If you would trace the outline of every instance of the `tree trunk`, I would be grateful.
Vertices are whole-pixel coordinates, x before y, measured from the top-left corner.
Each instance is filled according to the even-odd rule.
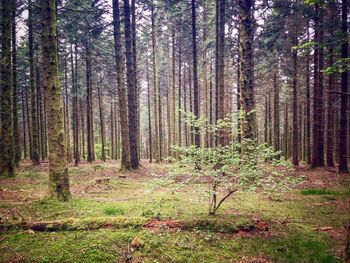
[[[319,160],[318,153],[319,135],[318,131],[319,125],[319,108],[318,106],[319,100],[319,49],[320,48],[316,47],[314,49],[314,72],[313,95],[313,111],[312,134],[312,151],[311,168],[315,168],[319,165],[318,160]],[[319,25],[317,17],[315,20],[315,26],[314,41],[316,44],[319,40]],[[315,5],[316,16],[317,16],[319,8],[318,4]]]
[[[158,111],[159,106],[158,93],[159,93],[157,76],[156,57],[156,44],[155,19],[154,8],[154,4],[152,1],[151,6],[151,26],[152,54],[152,65],[153,73],[154,103],[154,128],[155,132],[154,145],[154,152],[155,160],[156,162],[160,162],[160,153],[159,132],[159,109]]]
[[[172,143],[174,146],[177,142],[176,141],[176,87],[175,89],[176,83],[176,76],[175,70],[176,72],[175,65],[175,30],[173,27],[172,32],[172,137]],[[176,153],[174,150],[171,156],[176,157]]]
[[[65,54],[64,61],[64,72],[65,92],[65,117],[66,115],[65,124],[66,127],[65,132],[66,137],[67,153],[67,162],[70,163],[72,162],[71,144],[70,139],[70,122],[69,103],[68,84],[68,67],[67,54]]]
[[[334,89],[334,75],[333,73],[328,75],[328,92],[327,123],[327,149],[326,160],[327,166],[332,167],[334,167],[334,124],[335,126],[334,119],[334,106],[333,106],[335,98],[333,93],[332,92]],[[333,47],[332,44],[329,48],[328,55],[329,53],[328,67],[332,66],[334,62],[333,59]]]
[[[216,79],[217,77],[217,97],[218,95],[216,108],[217,114],[217,120],[224,120],[226,116],[225,115],[225,82],[224,84],[225,76],[225,65],[224,48],[225,26],[225,0],[219,0],[218,3],[218,22],[217,20],[218,26],[218,34],[217,39],[218,43],[217,48],[217,58],[218,60],[217,65],[218,69]],[[217,145],[225,145],[225,141],[226,129],[220,128],[217,133]]]
[[[275,152],[280,150],[280,115],[279,96],[279,89],[277,73],[278,71],[278,64],[274,72],[273,80],[273,84],[274,92],[273,90],[274,96],[274,101],[273,99],[274,105],[274,115],[273,136],[273,143]]]
[[[93,116],[92,112],[93,108],[92,101],[92,93],[91,72],[91,46],[90,39],[88,39],[85,44],[86,52],[86,56],[85,60],[86,64],[86,81],[87,95],[86,99],[87,121],[87,160],[90,164],[94,159],[94,148],[93,127]]]
[[[310,96],[310,53],[311,52],[307,51],[306,56],[306,105],[306,145],[305,149],[306,161],[307,164],[311,164],[311,114],[311,110],[310,101],[311,103]],[[310,38],[309,35],[309,23],[308,21],[307,28],[307,40],[308,42]]]
[[[132,39],[131,35],[130,14],[130,7],[129,0],[124,0],[124,16],[125,38],[125,51],[126,57],[127,77],[128,99],[128,107],[129,129],[129,134],[130,156],[130,163],[132,169],[138,169],[139,166],[137,130],[137,94],[133,62],[132,57]]]
[[[17,58],[16,35],[16,13],[17,9],[16,0],[13,0],[12,3],[13,4],[12,9],[12,74],[13,98],[12,102],[13,110],[12,108],[13,115],[12,113],[13,123],[13,134],[14,156],[14,162],[17,168],[18,166],[19,168],[19,163],[21,159],[21,153],[20,140],[18,123],[18,119],[17,90]]]
[[[120,24],[120,17],[119,4],[118,0],[113,0],[113,17],[114,37],[115,53],[115,57],[117,72],[117,81],[119,104],[119,110],[120,120],[123,125],[121,125],[122,152],[121,169],[130,169],[131,165],[130,160],[130,151],[129,128],[129,124],[127,108],[127,100],[126,96],[127,94],[124,83],[124,59],[122,55],[121,37]]]
[[[11,115],[12,95],[12,75],[11,52],[11,20],[12,14],[11,10],[12,6],[11,1],[7,0],[2,0],[2,24],[1,28],[2,32],[1,37],[2,50],[1,79],[1,114],[1,127],[0,152],[0,176],[14,176],[15,174],[13,144],[13,120]]]
[[[242,129],[241,131],[242,139],[248,139],[255,140],[256,138],[255,132],[256,128],[255,105],[253,75],[254,68],[253,59],[253,33],[254,35],[253,26],[253,0],[238,0],[239,11],[239,15],[240,47],[239,53],[240,57],[240,77],[241,97],[240,95],[241,110],[243,114],[244,120],[242,123]]]
[[[181,106],[182,108],[181,102],[182,96],[181,92],[182,76],[182,43],[180,38],[178,42],[179,48],[179,56],[178,75],[178,145],[181,146],[182,146],[182,121]]]
[[[292,85],[293,93],[293,125],[292,146],[292,162],[294,166],[298,166],[299,164],[299,142],[298,137],[299,129],[302,127],[298,127],[298,95],[297,88],[298,68],[297,58],[298,60],[297,54],[297,50],[293,49],[292,53],[293,65],[293,81]],[[297,46],[298,42],[296,32],[294,32],[293,41],[292,39],[293,46]]]
[[[152,162],[153,153],[152,138],[152,130],[151,111],[151,101],[150,96],[151,98],[150,90],[150,86],[149,71],[148,58],[146,58],[146,68],[147,86],[147,99],[148,105],[147,103],[148,111],[148,122],[149,140],[149,161]]]
[[[347,104],[348,96],[342,94],[341,97],[340,118],[339,137],[339,172],[344,173],[348,173],[347,158]],[[341,48],[341,59],[348,59],[348,42],[347,38],[348,36],[347,29],[348,31],[347,20],[348,8],[347,4],[347,0],[342,0],[342,32],[344,37]],[[348,71],[344,70],[341,74],[341,92],[343,93],[347,93],[348,85]]]
[[[192,45],[193,67],[193,82],[194,110],[194,114],[196,118],[199,118],[199,97],[198,78],[198,68],[197,63],[198,65],[197,54],[197,42],[196,37],[197,39],[196,18],[196,0],[191,0],[192,20]],[[200,147],[200,138],[199,127],[195,126],[194,130],[195,134],[195,145],[196,147]]]
[[[78,99],[78,88],[77,57],[77,44],[75,44],[75,62],[76,70],[74,70],[73,53],[73,48],[71,44],[71,72],[73,100],[72,102],[73,112],[73,127],[74,147],[74,151],[75,167],[76,165],[77,167],[80,162],[80,153],[79,132],[79,120]]]
[[[31,94],[31,120],[32,150],[32,165],[40,165],[39,146],[39,137],[37,121],[37,113],[36,96],[34,78],[34,57],[33,34],[33,25],[32,4],[31,0],[29,0],[28,5],[28,26],[29,34],[28,32],[29,58],[29,82]]]
[[[101,153],[101,160],[105,162],[106,161],[105,146],[105,127],[104,114],[103,103],[103,99],[100,85],[98,85],[98,98],[99,106],[100,124],[101,142],[102,146]]]
[[[61,97],[61,89],[59,81],[58,66],[57,40],[56,29],[57,25],[55,12],[56,8],[56,0],[41,0],[42,22],[42,44],[43,66],[43,83],[47,98],[47,102],[49,151],[49,188],[51,196],[63,201],[68,200],[70,196],[69,183],[69,179],[66,158],[66,151],[64,141],[64,132],[63,113]]]

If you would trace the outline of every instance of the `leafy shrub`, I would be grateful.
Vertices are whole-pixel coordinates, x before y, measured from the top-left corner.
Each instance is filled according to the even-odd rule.
[[[198,147],[191,145],[187,147],[179,146],[172,146],[173,151],[177,152],[179,156],[179,160],[174,160],[175,164],[175,168],[169,173],[165,180],[172,182],[172,186],[177,188],[190,183],[206,183],[210,186],[204,193],[209,199],[209,214],[214,215],[223,202],[235,192],[246,192],[261,191],[276,192],[280,193],[289,189],[299,183],[301,180],[286,175],[291,168],[291,164],[280,156],[280,152],[276,152],[265,144],[259,144],[255,141],[250,139],[246,139],[239,143],[232,140],[226,145],[221,145],[210,148]],[[187,120],[191,125],[206,129],[212,132],[217,132],[219,129],[232,130],[232,124],[226,120],[224,121],[219,121],[217,125],[208,125],[206,121],[202,119],[195,119],[192,114],[187,115]]]

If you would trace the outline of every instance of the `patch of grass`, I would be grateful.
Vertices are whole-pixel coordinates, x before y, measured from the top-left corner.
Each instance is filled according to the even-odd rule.
[[[337,191],[324,189],[316,188],[311,188],[307,189],[300,190],[301,195],[331,195],[338,196],[346,194],[348,194],[349,193]]]
[[[123,215],[125,214],[125,210],[123,208],[117,207],[106,207],[103,209],[103,213],[106,215]]]

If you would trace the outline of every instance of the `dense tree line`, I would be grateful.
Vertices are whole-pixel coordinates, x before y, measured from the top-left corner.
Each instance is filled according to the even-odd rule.
[[[232,140],[250,139],[254,143],[267,143],[297,166],[302,162],[312,167],[338,167],[339,172],[348,172],[350,141],[348,66],[348,1],[299,1],[277,0],[258,2],[250,0],[183,1],[153,0],[111,1],[97,0],[47,1],[29,0],[3,1],[1,5],[1,163],[0,175],[12,176],[22,160],[30,159],[34,166],[49,159],[52,194],[61,199],[69,198],[67,163],[93,162],[97,160],[121,159],[121,169],[139,169],[141,159],[159,162],[179,157],[170,145],[206,147],[228,144]],[[235,129],[202,130],[185,122],[188,112],[210,124],[223,120],[235,123]]]

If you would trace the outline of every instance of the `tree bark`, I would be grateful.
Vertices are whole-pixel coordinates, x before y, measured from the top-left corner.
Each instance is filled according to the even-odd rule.
[[[293,79],[292,83],[293,95],[293,124],[292,145],[292,162],[294,166],[298,166],[299,164],[299,142],[298,137],[299,129],[302,127],[298,127],[298,98],[297,85],[298,71],[297,50],[293,49],[292,53],[293,65]],[[294,32],[293,41],[292,39],[293,46],[297,46],[298,42],[296,32]]]
[[[102,94],[100,85],[98,85],[98,98],[99,106],[100,124],[101,142],[102,146],[101,153],[101,160],[105,162],[106,161],[105,144],[105,124],[104,117],[103,100],[103,96]]]
[[[254,2],[251,0],[238,0],[239,14],[240,48],[239,52],[240,56],[240,82],[241,94],[240,98],[241,110],[243,114],[244,119],[242,122],[242,128],[241,133],[242,139],[247,139],[256,140],[256,123],[255,104],[254,85],[253,81],[254,77],[253,50],[253,33],[254,35],[253,26],[253,12]]]
[[[348,96],[343,94],[341,97],[340,118],[339,137],[339,164],[338,168],[339,172],[344,173],[348,173],[347,158],[347,116],[346,116]],[[344,37],[341,48],[341,59],[348,59],[348,39],[347,41],[348,34],[347,29],[348,31],[347,20],[348,8],[348,4],[347,0],[342,0],[342,32]],[[347,93],[348,85],[348,71],[344,70],[341,74],[341,93]]]
[[[64,132],[63,113],[61,97],[61,89],[59,81],[58,66],[58,57],[56,27],[57,29],[56,12],[56,0],[41,0],[42,24],[42,44],[43,66],[43,83],[47,98],[48,129],[49,155],[49,188],[51,196],[63,201],[67,201],[70,197],[69,180],[66,157],[66,150],[64,142]]]
[[[28,5],[28,26],[29,34],[28,32],[29,60],[29,80],[31,99],[31,120],[32,150],[32,165],[40,165],[39,147],[39,137],[37,121],[37,110],[36,95],[34,79],[35,79],[34,74],[34,57],[33,34],[33,23],[32,4],[31,0],[29,0]]]
[[[124,83],[124,58],[122,55],[121,37],[120,24],[120,17],[119,4],[118,0],[113,0],[113,17],[114,37],[115,53],[115,57],[117,72],[117,81],[119,104],[119,110],[120,120],[123,125],[121,125],[122,154],[121,169],[130,169],[131,165],[130,160],[130,155],[129,124],[127,108],[127,94]]]
[[[12,103],[12,78],[11,47],[11,24],[12,10],[11,12],[12,5],[10,0],[2,0],[2,24],[1,28],[2,32],[1,37],[2,56],[1,75],[1,114],[1,127],[0,152],[0,175],[5,176],[15,176],[15,170],[13,146],[13,120],[11,115]]]
[[[128,99],[128,107],[129,129],[129,134],[130,156],[130,163],[132,169],[138,169],[139,167],[138,147],[137,130],[137,94],[135,77],[134,68],[132,57],[132,39],[131,34],[130,11],[130,7],[129,0],[124,0],[124,16],[125,38],[125,53],[126,59],[127,77]]]
[[[17,46],[16,37],[16,21],[17,1],[13,0],[12,3],[13,4],[12,9],[12,72],[13,98],[12,102],[13,108],[12,110],[13,114],[12,116],[13,120],[13,132],[14,158],[14,162],[16,167],[19,167],[19,163],[21,159],[21,152],[19,130],[18,120],[17,89],[17,49],[16,44]]]

